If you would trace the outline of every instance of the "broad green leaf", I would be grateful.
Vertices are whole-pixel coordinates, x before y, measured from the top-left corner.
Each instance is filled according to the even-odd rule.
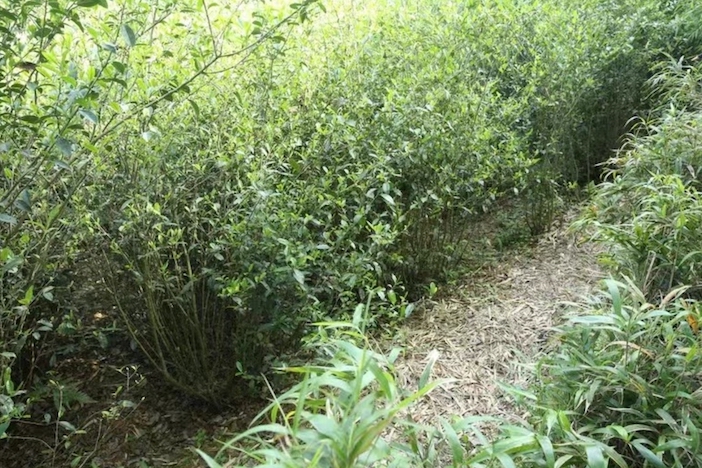
[[[615,314],[621,315],[622,311],[622,301],[619,289],[618,283],[612,280],[606,280],[605,282],[609,290],[612,301],[612,305],[614,309]]]
[[[0,213],[0,223],[12,224],[13,225],[17,223],[17,219],[13,216],[9,214],[5,213]]]
[[[553,445],[550,439],[542,435],[537,435],[536,437],[539,444],[546,460],[546,466],[549,468],[555,468],[555,453]]]
[[[588,463],[588,468],[607,468],[607,462],[605,458],[601,447],[594,445],[589,445],[585,447]]]
[[[98,118],[96,114],[92,111],[87,109],[82,109],[78,112],[84,119],[88,120],[94,124],[98,124]]]
[[[134,47],[136,43],[136,36],[134,32],[131,27],[127,24],[123,24],[120,29],[120,32],[126,44],[130,47]]]
[[[293,269],[293,275],[295,279],[300,285],[304,286],[305,284],[305,276],[303,272],[297,269]]]
[[[504,468],[517,468],[517,467],[513,460],[508,454],[504,453],[497,453],[496,457],[500,463]]]
[[[112,67],[119,73],[122,74],[126,71],[127,67],[124,63],[118,61],[115,61],[111,62]]]
[[[339,427],[338,423],[329,417],[325,415],[319,414],[315,414],[309,416],[306,418],[309,422],[320,434],[325,436],[331,439],[334,439]]]

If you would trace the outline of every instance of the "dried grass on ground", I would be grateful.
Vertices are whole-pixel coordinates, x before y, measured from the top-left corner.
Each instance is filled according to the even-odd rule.
[[[533,362],[547,340],[550,328],[557,323],[568,302],[577,301],[591,293],[603,274],[597,263],[597,247],[567,232],[565,228],[559,228],[542,237],[533,249],[506,255],[496,265],[469,276],[449,294],[426,307],[423,313],[403,327],[405,355],[396,365],[402,383],[408,388],[415,386],[433,349],[438,351],[440,356],[434,368],[434,377],[456,379],[435,390],[412,410],[413,420],[435,424],[437,417],[466,416],[494,416],[516,421],[522,417],[504,396],[496,383],[525,384],[529,374],[523,363]]]

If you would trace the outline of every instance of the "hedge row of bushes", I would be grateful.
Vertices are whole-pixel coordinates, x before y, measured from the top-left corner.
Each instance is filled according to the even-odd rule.
[[[508,195],[526,201],[526,220],[534,234],[549,226],[559,183],[587,179],[642,100],[639,93],[652,59],[663,50],[679,53],[689,47],[688,22],[678,21],[688,2],[613,1],[464,3],[427,0],[328,5],[310,1],[279,8],[207,4],[203,2],[165,2],[154,9],[138,0],[119,5],[89,0],[77,2],[51,2],[48,10],[36,2],[2,2],[4,145],[0,183],[0,262],[0,349],[3,371],[1,434],[27,400],[18,390],[50,364],[52,331],[61,327],[61,305],[81,288],[60,288],[60,271],[87,263],[113,294],[124,324],[154,366],[177,388],[219,405],[248,389],[247,382],[296,349],[312,321],[349,317],[357,303],[373,297],[369,321],[391,323],[409,313],[408,298],[423,284],[442,275],[460,261],[474,220]],[[48,359],[37,367],[35,350]]]
[[[522,425],[508,425],[483,416],[438,421],[435,425],[419,425],[403,416],[403,410],[442,382],[430,382],[431,359],[415,391],[398,386],[393,364],[399,349],[384,357],[370,350],[358,320],[343,333],[320,329],[316,341],[320,363],[292,370],[303,375],[303,381],[281,395],[257,419],[251,429],[233,438],[215,457],[199,452],[210,468],[219,468],[221,460],[229,459],[227,466],[322,466],[585,467],[702,467],[700,386],[702,374],[699,291],[700,277],[700,188],[702,92],[702,67],[685,59],[663,62],[647,85],[658,103],[636,127],[614,159],[609,162],[605,181],[597,186],[592,204],[575,226],[587,228],[610,252],[602,258],[619,280],[605,280],[603,291],[571,316],[555,331],[550,348],[538,362],[529,388],[504,388],[530,414]],[[499,432],[490,436],[480,429],[486,421],[497,425]],[[270,433],[286,445],[268,442]],[[271,424],[260,424],[265,417]]]
[[[132,275],[122,279],[140,294],[122,304],[124,319],[158,368],[181,388],[215,403],[232,397],[246,375],[258,375],[295,348],[311,321],[346,318],[355,305],[373,295],[371,320],[388,323],[406,315],[408,301],[421,285],[440,278],[461,260],[472,223],[504,197],[523,196],[528,225],[535,234],[550,225],[558,183],[587,179],[617,141],[628,117],[641,102],[638,90],[648,76],[648,65],[672,33],[665,29],[670,13],[641,2],[611,4],[594,0],[571,9],[559,4],[460,5],[450,2],[419,2],[398,7],[393,2],[365,6],[365,12],[339,5],[284,39],[269,40],[253,53],[246,66],[207,82],[197,95],[197,108],[185,102],[150,122],[161,137],[139,143],[139,132],[118,134],[129,143],[93,177],[82,206],[111,252],[114,265],[126,264]],[[116,296],[125,297],[117,281]]]

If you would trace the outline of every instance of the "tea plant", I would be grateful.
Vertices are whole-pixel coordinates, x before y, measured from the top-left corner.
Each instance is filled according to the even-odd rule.
[[[2,79],[0,85],[3,137],[0,165],[0,355],[3,384],[0,396],[0,437],[5,437],[10,421],[25,414],[28,390],[39,383],[61,354],[46,337],[62,326],[54,308],[70,293],[55,280],[72,263],[79,251],[83,255],[93,253],[92,215],[83,209],[96,191],[111,157],[135,133],[141,140],[149,140],[157,131],[155,122],[161,110],[186,100],[194,83],[216,64],[239,59],[281,27],[304,15],[309,2],[299,4],[276,23],[246,32],[249,42],[234,50],[225,49],[215,32],[225,35],[232,25],[227,21],[210,23],[209,34],[192,39],[187,50],[171,42],[185,29],[181,21],[184,15],[204,26],[213,10],[197,2],[169,2],[153,7],[136,0],[109,5],[106,0],[67,2],[27,1],[0,2],[0,31]],[[94,209],[96,218],[104,214],[105,196]],[[148,61],[158,56],[165,67],[156,70]],[[227,44],[233,47],[240,45],[229,33]]]

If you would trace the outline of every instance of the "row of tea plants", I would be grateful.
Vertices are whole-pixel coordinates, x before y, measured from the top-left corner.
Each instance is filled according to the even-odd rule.
[[[319,352],[317,361],[288,371],[304,375],[302,381],[276,397],[248,430],[227,442],[216,456],[199,452],[210,468],[220,468],[220,460],[229,460],[226,466],[315,466],[354,467],[375,466],[534,467],[702,467],[700,431],[702,427],[700,333],[701,310],[699,305],[701,221],[700,174],[702,97],[702,68],[695,56],[664,60],[654,67],[652,78],[641,90],[654,105],[639,117],[614,158],[607,162],[604,181],[597,186],[592,203],[575,225],[608,249],[601,259],[620,280],[606,279],[602,292],[563,319],[542,358],[536,363],[530,387],[521,389],[504,386],[508,395],[530,412],[529,419],[520,425],[508,425],[483,416],[437,421],[435,425],[419,425],[407,417],[406,408],[442,382],[430,380],[432,358],[414,390],[399,386],[393,365],[401,350],[379,355],[363,337],[358,318],[341,334],[337,325],[319,329],[314,345]],[[484,422],[498,423],[499,434],[490,436],[481,429]],[[689,34],[702,51],[702,30]]]
[[[0,187],[0,359],[3,369],[0,396],[0,437],[11,435],[11,422],[27,414],[52,368],[74,348],[58,345],[72,340],[64,319],[67,304],[84,293],[83,284],[64,278],[101,279],[119,310],[119,322],[155,369],[179,391],[220,406],[261,387],[259,375],[290,359],[317,321],[350,318],[359,302],[368,304],[364,324],[389,327],[409,314],[422,285],[440,279],[463,259],[473,223],[507,197],[523,201],[525,224],[534,235],[549,227],[563,184],[591,180],[610,148],[616,147],[631,115],[657,99],[641,92],[652,65],[662,54],[685,55],[699,43],[690,2],[588,0],[584,2],[452,2],[433,0],[379,0],[375,2],[215,3],[199,0],[148,2],[142,0],[12,1],[0,1],[2,140]],[[61,401],[47,422],[60,423],[71,403]]]

